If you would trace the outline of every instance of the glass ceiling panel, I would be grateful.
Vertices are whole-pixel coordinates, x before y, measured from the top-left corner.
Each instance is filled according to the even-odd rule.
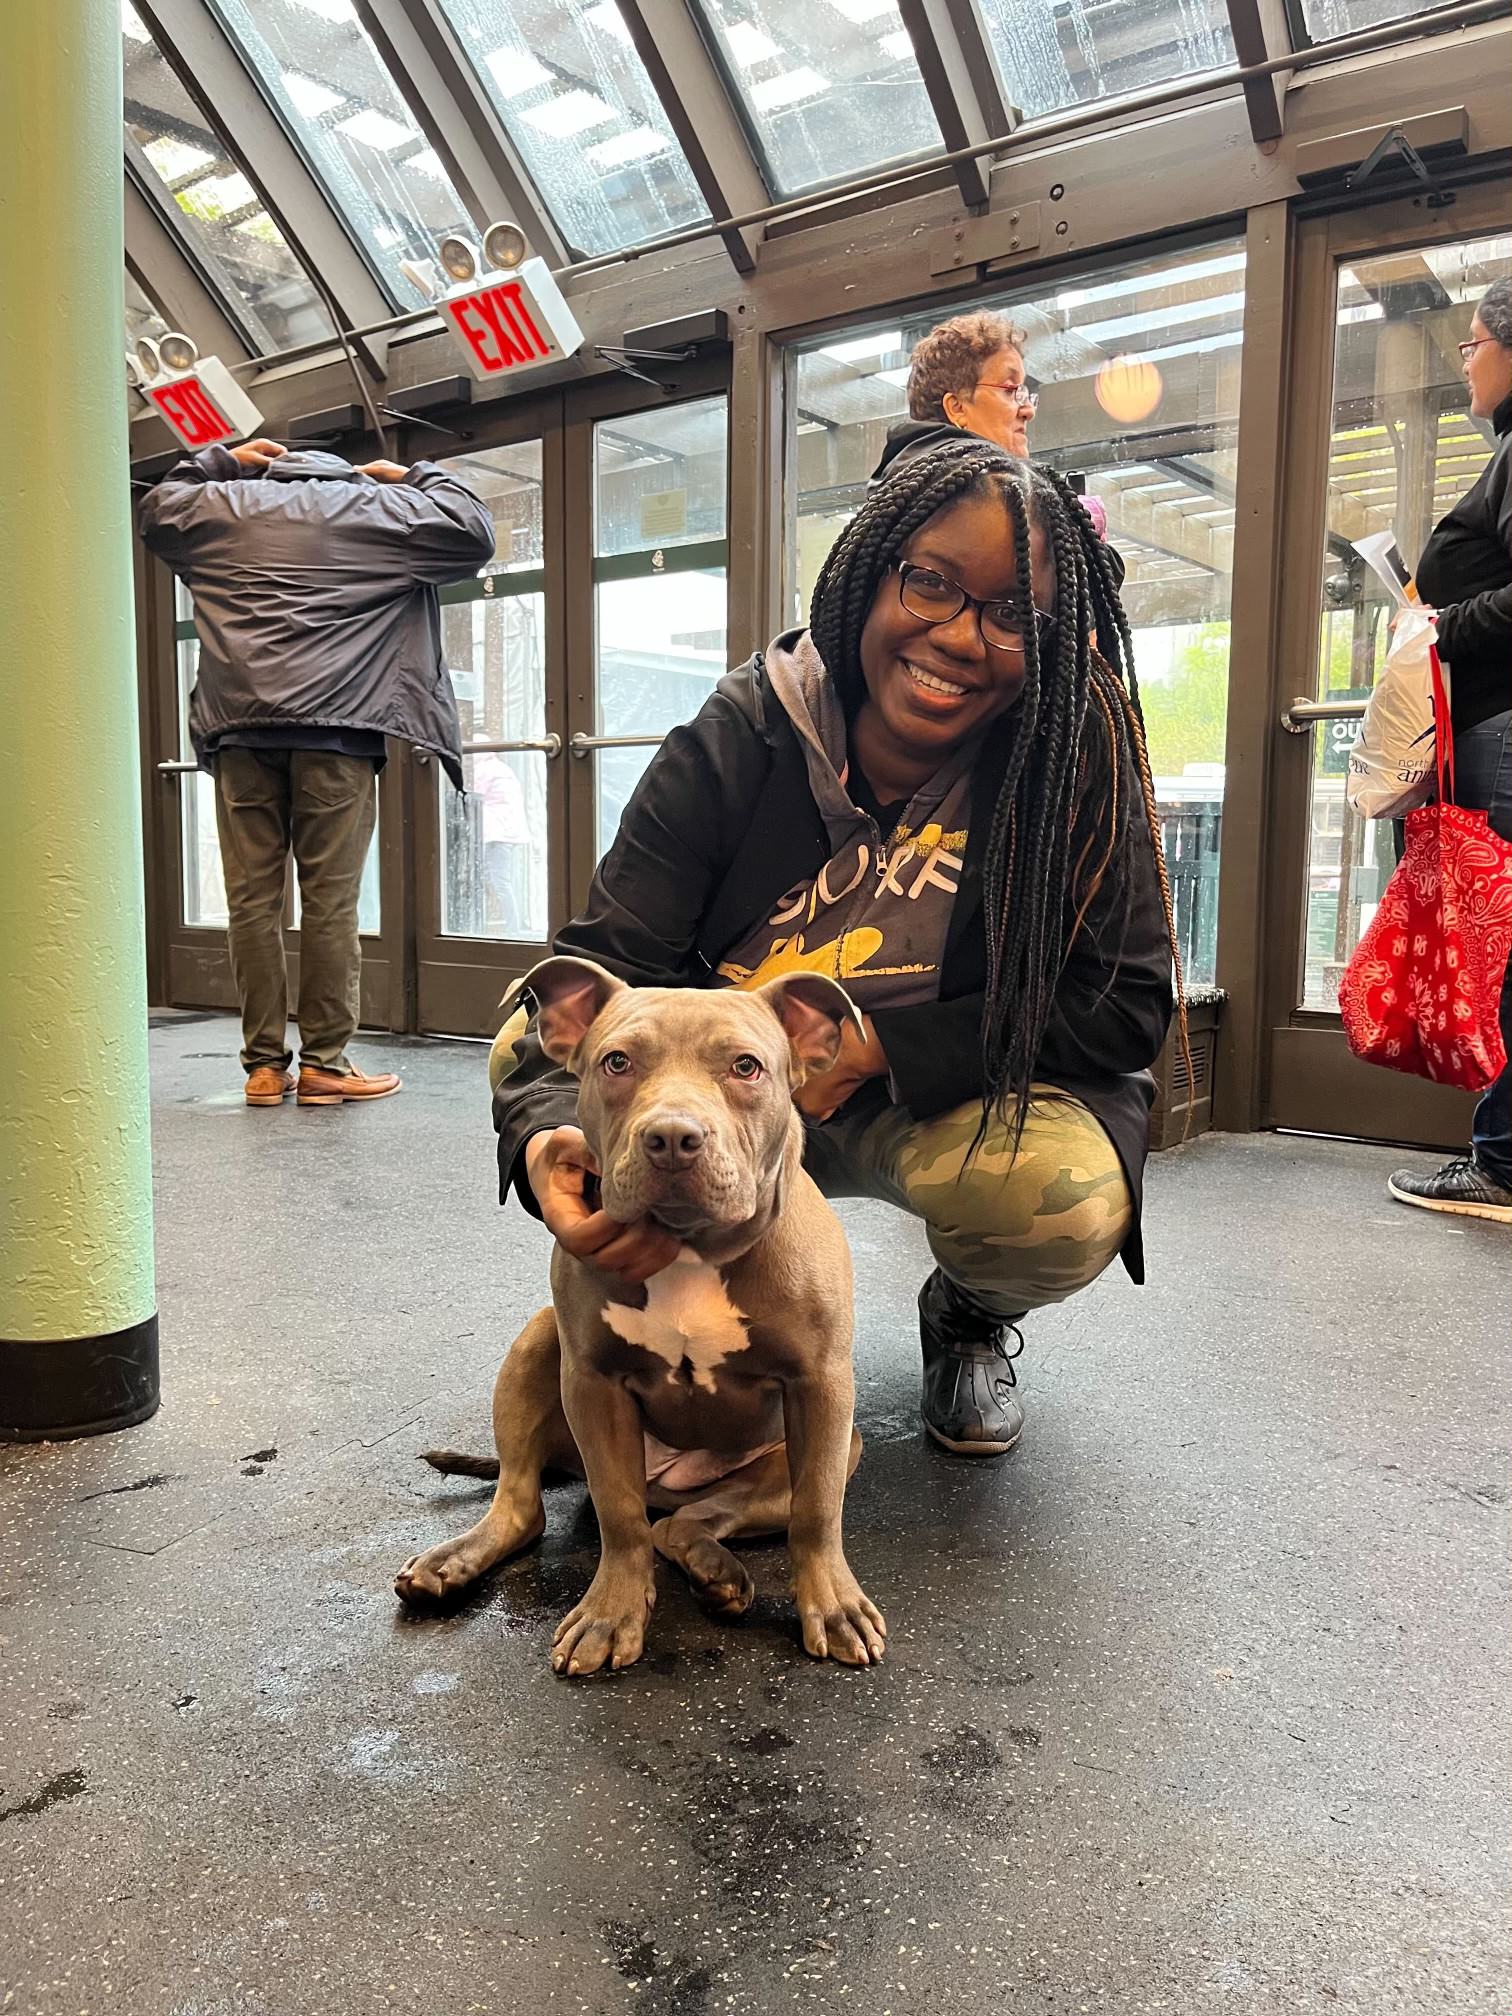
[[[743,103],[771,186],[781,196],[842,179],[890,161],[938,149],[943,144],[908,37],[893,0],[698,0],[715,38],[726,73]]]
[[[1088,101],[1138,91],[1236,61],[1225,0],[1063,0],[1053,7],[1044,0],[982,0],[982,11],[1009,100],[1029,119]]]
[[[608,252],[702,221],[709,213],[614,0],[441,0],[471,63],[566,240],[588,256]]]
[[[383,61],[347,0],[226,0],[212,2],[257,74],[394,300],[406,308],[419,304],[418,290],[398,271],[401,260],[433,257],[437,240],[452,229],[473,232],[473,224],[441,161],[419,130]]]
[[[180,230],[191,252],[239,314],[260,353],[269,353],[334,334],[326,311],[251,183],[243,176],[162,55],[129,0],[122,0],[125,132],[129,150],[139,169],[157,179],[180,214]]]
[[[1302,0],[1302,12],[1308,34],[1315,43],[1379,25],[1436,11],[1446,0],[1395,0]]]

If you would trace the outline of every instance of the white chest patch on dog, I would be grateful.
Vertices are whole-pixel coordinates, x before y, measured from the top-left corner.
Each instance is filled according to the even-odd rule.
[[[686,1364],[691,1382],[710,1394],[716,1391],[715,1369],[727,1358],[750,1347],[746,1316],[731,1299],[719,1271],[685,1247],[674,1262],[647,1281],[647,1305],[641,1310],[611,1301],[603,1308],[603,1321],[617,1336],[668,1361],[668,1378],[675,1383]]]

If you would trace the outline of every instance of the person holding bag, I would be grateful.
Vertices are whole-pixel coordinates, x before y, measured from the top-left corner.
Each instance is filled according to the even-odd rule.
[[[1460,346],[1474,417],[1492,422],[1497,439],[1492,457],[1474,486],[1434,529],[1419,561],[1415,582],[1424,604],[1437,612],[1437,649],[1447,669],[1453,740],[1453,803],[1486,814],[1491,833],[1512,841],[1512,519],[1512,487],[1509,483],[1509,430],[1512,426],[1512,281],[1504,275],[1487,291]],[[1505,1064],[1475,1108],[1470,1149],[1428,1175],[1400,1170],[1388,1182],[1395,1199],[1423,1208],[1512,1224],[1512,1068]],[[1504,970],[1498,1021],[1504,1053],[1510,1046],[1508,982]]]

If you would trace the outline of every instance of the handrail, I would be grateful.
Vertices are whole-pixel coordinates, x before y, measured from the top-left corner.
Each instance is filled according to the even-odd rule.
[[[1359,699],[1318,702],[1299,696],[1291,701],[1280,716],[1280,725],[1289,732],[1298,735],[1307,733],[1311,725],[1321,721],[1363,719],[1368,702]]]

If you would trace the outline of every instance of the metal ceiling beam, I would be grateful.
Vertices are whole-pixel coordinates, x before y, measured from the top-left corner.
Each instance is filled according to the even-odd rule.
[[[1290,46],[1290,35],[1280,0],[1226,0],[1232,37],[1239,65],[1249,67],[1285,53]],[[1285,75],[1273,74],[1247,79],[1243,89],[1252,138],[1257,146],[1274,145],[1284,133]]]
[[[379,49],[414,119],[440,158],[479,232],[500,219],[514,222],[526,235],[531,252],[556,265],[568,263],[572,251],[551,215],[545,195],[537,187],[437,0],[355,0],[358,15]]]
[[[392,312],[392,303],[318,178],[313,173],[228,36],[202,0],[139,0],[139,10],[164,56],[235,161],[263,195],[269,211],[304,270],[331,299],[339,321],[348,329],[370,324]],[[375,364],[372,350],[363,351],[370,366]]]
[[[1005,99],[990,46],[975,0],[898,0],[900,14],[912,43],[923,81],[947,151],[968,149],[1012,131],[1017,117]],[[974,207],[988,203],[992,156],[976,155],[957,164],[954,170],[963,202]]]
[[[712,217],[733,218],[768,206],[772,199],[720,69],[686,0],[618,0],[619,12]],[[754,272],[762,228],[730,226],[720,234],[731,261],[742,275]]]
[[[218,291],[190,254],[183,235],[164,213],[154,190],[160,188],[149,174],[139,179],[128,162],[124,188],[125,253],[128,268],[171,327],[191,336],[202,354],[216,355],[229,364],[257,354],[248,334],[234,314],[234,304],[222,302]]]

